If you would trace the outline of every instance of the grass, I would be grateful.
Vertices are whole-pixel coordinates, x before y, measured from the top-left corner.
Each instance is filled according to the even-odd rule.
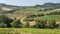
[[[60,34],[60,29],[43,29],[31,28],[0,28],[0,34]]]
[[[60,15],[49,15],[45,16],[33,18],[36,20],[38,19],[45,20],[49,20],[47,21],[51,20],[55,20],[54,19],[57,21],[60,21]]]

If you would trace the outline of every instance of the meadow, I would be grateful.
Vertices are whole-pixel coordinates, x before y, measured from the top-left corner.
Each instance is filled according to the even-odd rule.
[[[36,20],[38,19],[43,20],[49,20],[47,21],[51,20],[54,20],[54,18],[57,22],[60,21],[60,15],[46,15],[48,16],[37,17],[33,19]]]
[[[60,34],[60,29],[44,29],[32,28],[0,28],[0,34]]]

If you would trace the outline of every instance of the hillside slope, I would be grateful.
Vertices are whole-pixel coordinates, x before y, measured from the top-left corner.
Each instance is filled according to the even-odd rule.
[[[51,20],[55,20],[54,19],[57,21],[60,21],[60,15],[46,15],[48,16],[37,17],[33,19],[38,20],[36,19],[45,20],[49,20],[47,21]]]

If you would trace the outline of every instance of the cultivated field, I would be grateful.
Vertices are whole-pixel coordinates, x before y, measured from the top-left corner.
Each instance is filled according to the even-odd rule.
[[[0,28],[0,34],[60,34],[60,29],[43,29],[31,28]]]

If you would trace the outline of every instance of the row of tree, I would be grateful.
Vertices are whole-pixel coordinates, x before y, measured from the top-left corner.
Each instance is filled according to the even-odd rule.
[[[34,23],[36,24],[32,26],[29,24],[29,20],[28,22],[27,20],[25,25],[22,24],[22,22],[20,22],[20,19],[15,19],[17,18],[12,19],[7,17],[4,15],[0,15],[0,28],[60,28],[60,23],[58,24],[57,25],[55,20],[46,21],[48,20],[35,20],[36,23]]]
[[[28,28],[45,28],[50,29],[59,28],[60,30],[60,23],[57,24],[55,20],[49,20],[51,21],[43,20],[35,20],[36,24],[35,22],[35,25],[31,26],[31,24],[30,26],[28,21],[25,26]]]
[[[55,20],[48,21],[46,20],[37,20],[35,26],[37,28],[54,28],[58,27],[58,23],[57,25]]]
[[[60,11],[55,11],[53,12],[52,12],[44,14],[43,13],[41,14],[35,14],[27,16],[27,18],[31,18],[40,17],[47,15],[60,15]]]

